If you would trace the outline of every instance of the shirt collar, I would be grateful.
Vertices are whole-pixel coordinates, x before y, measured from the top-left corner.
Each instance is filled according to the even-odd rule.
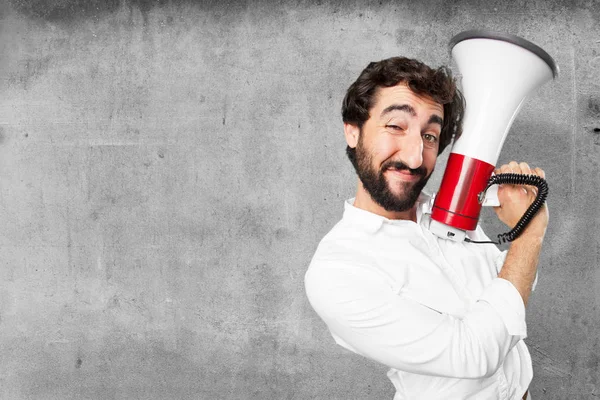
[[[400,225],[408,223],[414,223],[413,221],[401,220],[392,220],[360,208],[355,207],[354,204],[355,198],[352,198],[345,201],[343,218],[355,223],[359,224],[365,228],[368,233],[374,233],[378,231],[383,224]],[[431,213],[434,197],[422,191],[417,201],[417,225],[421,222],[423,215]]]

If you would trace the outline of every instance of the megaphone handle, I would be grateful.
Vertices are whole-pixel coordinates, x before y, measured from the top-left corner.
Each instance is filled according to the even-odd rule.
[[[539,189],[535,199],[515,226],[509,232],[498,235],[498,244],[514,241],[521,234],[527,225],[541,208],[545,202],[548,194],[548,186],[546,180],[536,175],[526,175],[511,173],[503,173],[491,177],[486,187],[482,193],[484,194],[492,185],[502,184],[525,185],[535,186]]]
[[[494,185],[492,185],[492,186],[486,189],[483,200],[481,204],[482,207],[496,207],[500,205],[500,204],[499,200],[497,196],[498,190],[498,186]]]

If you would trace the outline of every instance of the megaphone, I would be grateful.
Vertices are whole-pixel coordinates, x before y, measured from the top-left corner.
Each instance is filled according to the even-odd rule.
[[[452,55],[462,76],[461,85],[466,104],[462,135],[454,143],[450,154],[440,188],[435,198],[431,216],[430,230],[438,236],[458,241],[465,240],[466,232],[476,229],[483,201],[483,195],[491,183],[490,179],[509,130],[526,97],[546,82],[558,76],[558,66],[549,54],[534,44],[518,36],[479,30],[471,30],[460,33],[451,39],[450,44]],[[521,176],[512,176],[499,183],[539,184],[540,179],[523,180]],[[528,219],[532,218],[536,211],[530,209]],[[538,194],[537,209],[541,207]],[[503,241],[513,240],[512,235]]]

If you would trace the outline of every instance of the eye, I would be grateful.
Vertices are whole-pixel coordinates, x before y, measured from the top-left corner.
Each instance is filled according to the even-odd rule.
[[[386,128],[394,132],[394,133],[399,132],[397,133],[404,131],[404,128],[401,127],[397,125],[389,124],[384,126],[386,127]]]
[[[422,135],[424,142],[425,145],[431,147],[435,146],[437,144],[438,140],[437,136],[430,134],[426,133]]]

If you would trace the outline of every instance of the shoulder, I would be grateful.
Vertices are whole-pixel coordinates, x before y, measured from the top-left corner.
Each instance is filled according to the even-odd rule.
[[[373,263],[373,253],[375,241],[372,234],[365,230],[362,226],[355,224],[350,221],[342,219],[327,233],[319,243],[310,263],[308,271],[319,270],[339,270],[341,269],[346,271],[364,267]]]
[[[305,289],[311,303],[328,302],[335,302],[337,298],[346,297],[346,295],[355,296],[371,287],[386,288],[390,286],[390,278],[381,269],[373,248],[374,240],[370,234],[342,220],[321,240],[305,275]]]
[[[499,272],[503,264],[506,257],[507,252],[506,250],[502,251],[494,244],[478,244],[474,243],[467,246],[472,250],[470,251],[475,251],[484,255],[491,263],[495,265],[496,271]],[[478,223],[476,230],[467,232],[467,236],[472,240],[477,241],[490,241],[490,238],[486,234],[480,225]]]

